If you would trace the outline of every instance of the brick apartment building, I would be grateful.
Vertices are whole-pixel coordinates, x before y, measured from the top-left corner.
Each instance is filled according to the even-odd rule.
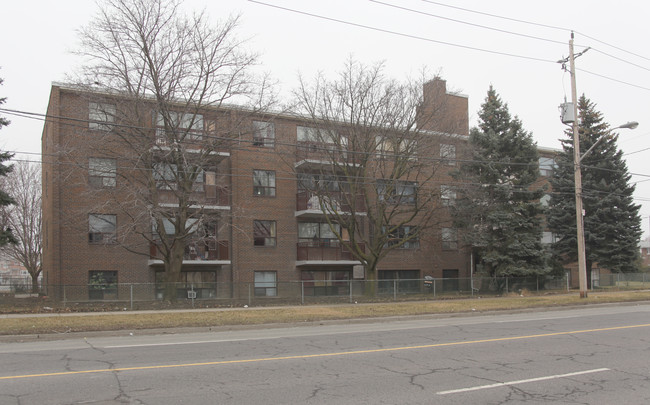
[[[223,297],[244,295],[236,286],[247,283],[254,285],[256,295],[274,296],[280,282],[307,280],[314,289],[305,293],[337,293],[328,290],[336,281],[363,279],[367,277],[357,260],[335,240],[320,205],[302,184],[302,179],[317,181],[323,157],[312,155],[319,150],[309,136],[313,125],[306,118],[288,114],[246,114],[237,108],[205,109],[192,125],[197,146],[209,131],[216,134],[223,123],[240,123],[235,137],[230,133],[228,143],[207,155],[208,163],[193,186],[192,199],[208,220],[201,220],[201,237],[185,245],[182,273],[184,282],[210,286],[198,291],[198,297]],[[163,265],[155,238],[147,241],[126,225],[139,222],[140,230],[150,228],[151,218],[146,215],[147,204],[135,201],[134,181],[146,167],[140,149],[151,151],[150,156],[162,156],[170,150],[157,125],[156,113],[151,106],[131,105],[129,100],[118,95],[84,91],[70,86],[53,84],[42,138],[43,158],[43,258],[44,280],[49,295],[61,297],[61,285],[86,285],[94,283],[151,283],[162,281]],[[468,105],[466,96],[448,93],[445,81],[437,79],[425,84],[423,114],[445,105],[444,114],[422,125],[434,141],[416,155],[443,162],[429,185],[417,184],[438,190],[439,223],[419,239],[392,251],[378,264],[377,279],[470,278],[471,257],[445,218],[445,206],[453,203],[454,191],[444,185],[453,183],[448,173],[455,168],[457,155],[462,156],[468,137]],[[155,179],[155,197],[173,209],[175,201],[172,188],[163,184],[168,173],[162,168]],[[138,126],[123,125],[114,118],[116,111],[132,112],[137,109],[146,110]],[[121,126],[138,134],[143,143],[135,147],[112,134]],[[553,164],[546,152],[541,170],[552,170]],[[364,216],[363,204],[359,204],[351,215]],[[121,208],[134,206],[128,215]]]

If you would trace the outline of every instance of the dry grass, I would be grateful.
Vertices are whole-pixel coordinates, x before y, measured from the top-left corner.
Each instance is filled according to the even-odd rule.
[[[60,315],[36,317],[0,318],[0,335],[25,335],[96,331],[133,330],[187,327],[213,327],[239,325],[251,325],[275,323],[298,323],[305,322],[432,314],[444,314],[563,306],[650,300],[650,291],[591,293],[587,299],[581,299],[575,294],[540,296],[516,296],[417,302],[385,303],[347,305],[282,307],[278,308],[257,308],[177,312],[117,313]]]

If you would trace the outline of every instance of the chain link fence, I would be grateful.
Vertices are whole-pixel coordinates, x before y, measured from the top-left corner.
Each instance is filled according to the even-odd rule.
[[[83,306],[101,306],[128,310],[160,308],[164,302],[169,307],[185,308],[190,307],[261,306],[344,303],[383,302],[417,300],[428,300],[496,296],[513,294],[526,295],[567,292],[571,289],[567,276],[559,277],[532,276],[528,277],[484,277],[462,278],[386,279],[374,281],[360,280],[347,280],[246,283],[178,283],[171,285],[163,283],[143,283],[95,284],[48,286],[49,291],[42,290],[39,297],[21,286],[2,285],[0,289],[0,303],[6,306],[23,298],[45,300],[62,307]],[[636,290],[650,288],[650,276],[645,273],[602,275],[592,282],[592,290]],[[168,294],[174,294],[175,301],[165,298],[166,289]]]

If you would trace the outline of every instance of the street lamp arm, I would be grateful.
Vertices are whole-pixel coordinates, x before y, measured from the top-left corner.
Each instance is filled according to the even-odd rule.
[[[613,135],[612,132],[617,129],[633,129],[637,128],[639,124],[635,121],[631,121],[622,125],[609,129],[607,133],[601,136],[579,159],[578,164],[581,163],[584,158],[589,155],[600,142],[605,138],[610,139],[615,138],[619,135]]]

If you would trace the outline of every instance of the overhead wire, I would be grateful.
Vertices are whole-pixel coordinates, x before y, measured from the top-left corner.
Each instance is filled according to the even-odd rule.
[[[472,13],[515,22],[531,25],[568,32],[573,32],[584,37],[620,51],[646,60],[650,61],[650,58],[630,51],[620,47],[601,40],[574,29],[535,22],[484,12],[471,9],[465,8],[431,0],[420,0],[427,3],[428,3]]]
[[[524,59],[547,63],[557,63],[553,60],[540,58],[493,50],[439,40],[400,32],[372,26],[353,22],[299,10],[267,3],[257,0],[247,0],[250,2],[290,12],[339,23],[357,27],[404,37],[434,43],[482,52],[487,53]]]
[[[21,111],[0,108],[0,112],[46,121],[50,119],[60,121],[70,121],[67,126],[79,129],[88,130],[88,124],[95,121],[87,119],[57,116]],[[474,159],[448,159],[418,156],[418,159],[433,163],[445,160],[453,160],[456,164],[479,163],[505,164],[513,166],[534,166],[538,164],[527,163],[483,161]],[[430,183],[427,188],[431,185],[461,187],[473,186],[484,187],[485,184],[475,184],[464,181],[455,181],[432,179],[428,179]],[[245,146],[236,147],[233,143],[253,144],[253,140],[246,140],[204,135],[205,138],[225,141],[229,141],[229,150],[250,150]],[[238,178],[254,178],[249,167],[249,173],[245,174],[231,173],[220,173],[221,177]],[[295,180],[295,173],[292,171],[281,172],[275,180]],[[129,125],[109,124],[116,127],[152,131],[156,128]],[[373,177],[357,179],[358,184],[369,185],[375,184],[377,179]],[[299,147],[300,143],[282,142],[276,141],[277,146]],[[258,152],[278,155],[274,149],[266,148],[258,148]],[[154,170],[139,167],[119,166],[121,170]],[[512,189],[519,192],[533,192],[522,186],[516,186]],[[78,167],[80,165],[72,162],[66,163],[57,160],[56,164]],[[635,173],[626,173],[635,176],[648,177],[650,180],[650,175]],[[593,169],[616,172],[617,170],[589,167]],[[60,157],[58,154],[40,154],[44,156]],[[554,190],[549,194],[562,194],[560,190]],[[185,143],[189,144],[198,143],[197,139]],[[362,152],[360,153],[378,155],[374,152]],[[383,157],[390,157],[398,154],[388,154]],[[641,197],[634,200],[646,201]],[[582,189],[586,194],[590,189]],[[17,151],[9,151],[13,153],[24,153]],[[331,151],[327,147],[322,151]]]
[[[357,27],[418,40],[461,48],[476,51],[493,54],[547,63],[552,63],[557,64],[556,60],[545,59],[537,57],[501,51],[444,41],[377,27],[353,22],[287,7],[277,5],[268,3],[258,0],[247,0],[250,2],[277,9],[307,16]],[[640,89],[650,91],[650,88],[628,82],[608,76],[584,70],[576,69],[592,75]],[[485,13],[467,9],[459,8],[459,9],[478,13],[520,22],[542,26],[546,25]],[[373,2],[425,14],[426,13],[374,0],[370,0]],[[457,20],[456,22],[460,22],[498,31],[499,29],[494,28]],[[618,60],[650,71],[650,68],[646,68],[634,63],[615,57]],[[540,37],[529,36],[539,40],[547,40],[550,42],[563,43],[559,41],[544,39]],[[500,30],[502,32],[508,33],[512,35],[526,36],[528,35]],[[548,26],[547,27],[566,30],[566,29],[558,27]],[[606,52],[598,51],[603,54],[609,56]],[[442,3],[432,2],[430,3],[442,5]],[[439,16],[431,15],[435,17]]]

